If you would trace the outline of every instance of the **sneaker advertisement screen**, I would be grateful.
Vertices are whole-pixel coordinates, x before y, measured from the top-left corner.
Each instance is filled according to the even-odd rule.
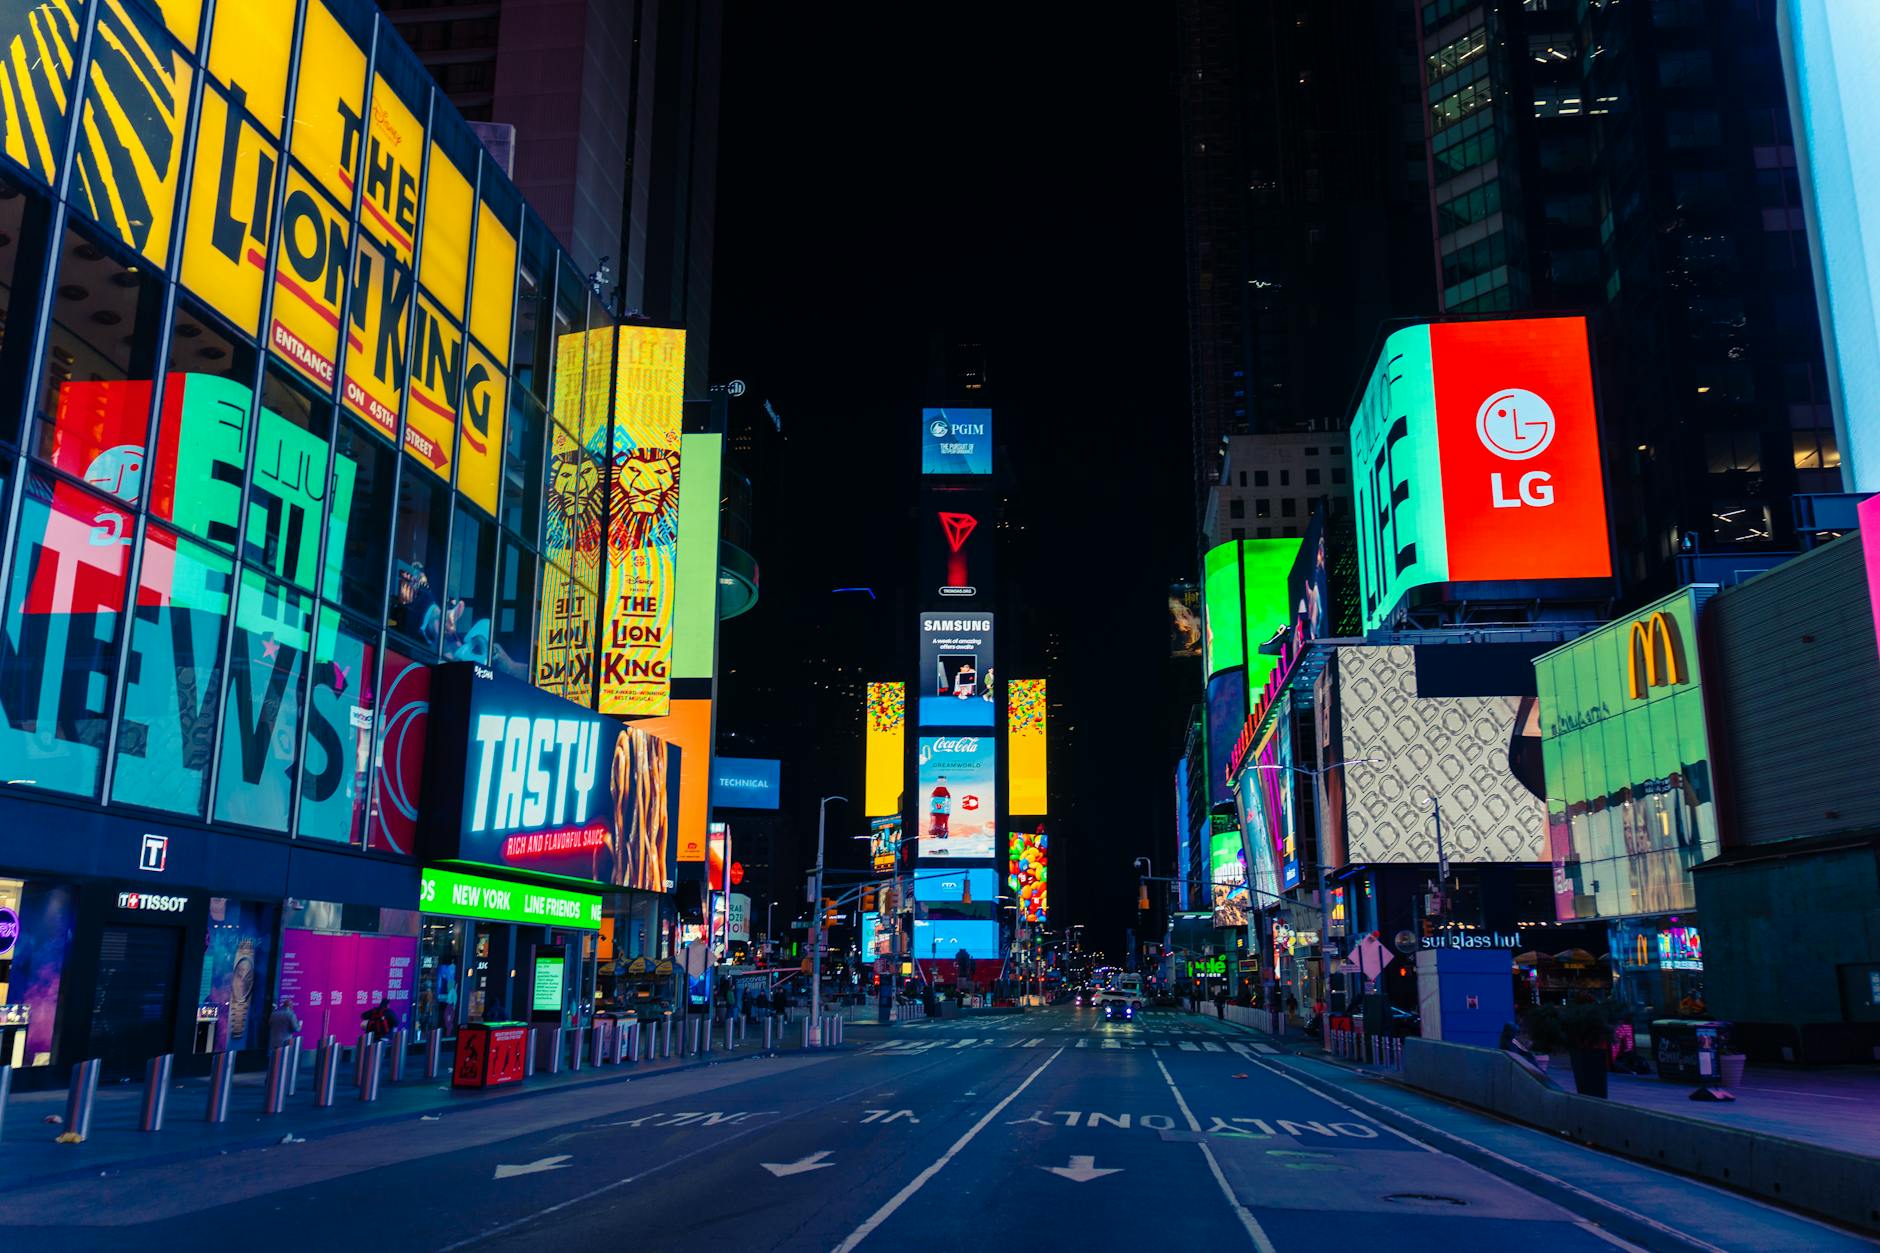
[[[949,859],[992,859],[995,855],[996,794],[995,790],[996,746],[991,736],[921,736],[918,743],[918,858],[922,861]]]

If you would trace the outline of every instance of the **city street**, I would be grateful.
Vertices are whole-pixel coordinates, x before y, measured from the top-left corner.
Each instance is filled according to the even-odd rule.
[[[0,1222],[23,1247],[154,1250],[192,1247],[206,1230],[242,1231],[289,1248],[356,1242],[407,1249],[605,1247],[819,1250],[959,1248],[996,1232],[996,1248],[1060,1244],[1124,1251],[1178,1243],[1295,1251],[1336,1245],[1401,1249],[1595,1248],[1809,1250],[1872,1248],[1865,1240],[1743,1198],[1476,1115],[1293,1053],[1248,1030],[1181,1012],[1149,1012],[1139,1024],[1107,1024],[1091,1009],[1060,1008],[850,1030],[849,1047],[829,1054],[737,1060],[672,1075],[606,1083],[189,1160],[121,1167],[0,1193]]]

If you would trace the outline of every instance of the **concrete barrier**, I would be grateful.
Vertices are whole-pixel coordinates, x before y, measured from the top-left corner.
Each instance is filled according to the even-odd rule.
[[[1402,1079],[1409,1086],[1573,1139],[1596,1148],[1711,1181],[1868,1231],[1880,1231],[1880,1160],[1775,1136],[1763,1132],[1570,1093],[1498,1050],[1413,1038],[1405,1041]]]

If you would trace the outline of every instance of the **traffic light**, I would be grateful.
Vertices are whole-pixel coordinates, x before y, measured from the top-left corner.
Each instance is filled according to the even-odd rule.
[[[1138,909],[1142,911],[1148,911],[1151,907],[1148,886],[1146,880],[1139,884],[1139,892]]]
[[[867,888],[863,890],[861,901],[861,913],[875,913],[877,896],[875,888]]]
[[[836,898],[823,897],[822,902],[825,912],[824,925],[828,927],[837,925],[839,921]]]

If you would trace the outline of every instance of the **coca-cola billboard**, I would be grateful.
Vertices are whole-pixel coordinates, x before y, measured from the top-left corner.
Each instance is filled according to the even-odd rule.
[[[951,859],[990,859],[994,857],[996,817],[996,744],[993,736],[921,736],[918,743],[918,777],[919,799],[916,853],[920,860]]]

